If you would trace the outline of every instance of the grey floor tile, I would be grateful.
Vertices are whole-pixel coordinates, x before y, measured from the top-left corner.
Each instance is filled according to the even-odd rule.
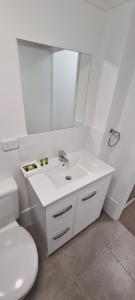
[[[135,200],[132,204],[125,208],[120,218],[120,222],[135,236]]]
[[[55,253],[53,257],[52,255],[51,257],[41,261],[40,265],[39,266],[39,273],[37,278],[36,283],[32,290],[29,294],[29,296],[28,300],[35,300],[39,299],[48,300],[52,300],[57,299],[57,297],[61,295],[67,286],[73,282],[74,278],[73,279],[71,272],[70,274],[70,269],[66,263],[64,259],[64,256],[60,254],[55,256]]]
[[[45,240],[42,230],[41,232],[41,228],[38,222],[28,227],[27,228],[27,229],[32,236],[36,244],[38,252],[39,258],[41,260],[45,258],[45,253],[46,247]]]
[[[98,229],[106,246],[110,245],[111,244],[116,240],[118,239],[121,234],[127,232],[126,228],[118,221],[114,221],[108,217],[105,213],[102,213],[101,217],[98,222],[99,223],[95,224],[96,228],[96,232]]]
[[[81,233],[49,257],[50,258],[40,259],[39,270],[37,278],[33,288],[24,300],[93,300],[135,300],[135,281],[132,279],[135,275],[135,264],[134,260],[135,246],[135,241],[134,236],[130,234],[124,226],[118,222],[114,222],[104,214],[102,214],[101,218],[94,223]],[[37,233],[33,227],[33,235],[36,239]],[[128,275],[131,274],[132,278]]]
[[[79,286],[75,281],[74,283],[67,285],[66,289],[64,291],[61,295],[57,300],[92,300],[94,299],[87,297],[89,296],[84,295],[83,292]]]
[[[76,237],[71,241],[67,248],[65,248],[64,254],[66,263],[67,263],[70,268],[71,272],[72,273],[74,277],[82,273],[96,256],[97,256],[100,251],[103,252],[105,251],[106,247],[102,236],[95,226],[91,226],[93,227],[87,229]]]
[[[121,264],[132,277],[135,281],[135,237],[127,230],[124,232],[108,247],[114,256],[118,259]]]
[[[105,252],[100,254],[88,267],[86,271],[78,278],[78,283],[81,288],[85,294],[90,298],[88,299],[101,300],[129,300],[127,299],[134,300],[135,298],[135,284],[134,282],[121,266],[115,259],[108,250],[108,251]]]
[[[65,258],[67,262],[71,267],[73,274],[78,275],[82,273],[87,267],[100,253],[106,251],[106,248],[114,242],[120,235],[126,231],[125,227],[121,224],[119,222],[115,222],[113,221],[103,213],[100,219],[98,220],[89,227],[86,229],[72,240],[69,245],[67,243],[67,248],[65,248]]]

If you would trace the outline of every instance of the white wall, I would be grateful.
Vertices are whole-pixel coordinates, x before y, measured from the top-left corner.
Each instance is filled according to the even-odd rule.
[[[20,80],[19,61],[16,38],[18,38],[43,44],[53,45],[63,48],[71,49],[92,54],[94,58],[97,58],[101,44],[103,31],[104,17],[103,12],[90,5],[86,1],[80,0],[28,0],[30,1],[24,0],[0,0],[0,39],[1,43],[0,68],[0,140],[3,138],[14,137],[26,134],[26,128],[23,101],[22,98],[22,90]],[[0,148],[0,178],[14,175],[18,183],[21,197],[21,210],[24,202],[25,209],[29,204],[25,188],[24,182],[19,170],[20,166],[20,160],[18,150],[6,153],[4,153]],[[94,91],[96,90],[95,80],[91,84],[89,96],[94,95]],[[94,63],[92,68],[96,68]],[[98,62],[95,60],[93,58],[93,62]]]
[[[63,0],[38,0],[23,1],[19,0],[2,0],[0,3],[0,38],[1,42],[0,71],[0,108],[1,106],[0,115],[1,124],[0,129],[0,138],[25,134],[26,132],[25,120],[19,70],[19,63],[16,38],[47,44],[54,45],[62,47],[90,53],[94,55],[98,55],[100,45],[102,39],[104,19],[103,12],[90,5],[86,2],[82,0]],[[8,118],[9,126],[7,126],[7,114]]]
[[[114,219],[118,219],[122,211],[132,189],[135,183],[135,100],[134,102],[135,96],[135,67],[134,71],[132,78],[128,91],[125,104],[124,105],[120,121],[118,127],[120,131],[121,135],[121,140],[119,144],[114,151],[109,153],[108,162],[113,165],[116,169],[116,173],[111,183],[110,190],[109,188],[108,198],[105,205],[106,210]],[[133,65],[135,66],[135,60]]]
[[[24,105],[27,130],[28,134],[40,133],[51,130],[51,102],[52,92],[51,94],[52,86],[51,82],[52,78],[52,55],[51,50],[47,49],[42,46],[36,44],[19,41],[18,44],[19,55],[20,67],[21,80],[23,96]]]
[[[134,184],[134,162],[135,158],[134,153],[134,100],[135,92],[134,88],[135,82],[134,72],[135,66],[135,56],[134,52],[135,46],[134,38],[135,34],[135,14],[134,1],[131,1],[126,4],[108,12],[106,15],[106,27],[104,30],[103,46],[102,51],[103,58],[98,66],[99,68],[99,87],[97,91],[97,100],[95,104],[92,124],[91,135],[96,154],[116,168],[116,172],[111,183],[106,202],[104,207],[107,213],[114,219],[118,219],[120,215]],[[121,131],[121,140],[118,146],[113,149],[108,148],[107,141],[108,141],[109,131],[113,127]]]
[[[134,7],[132,18],[129,29],[128,34],[126,46],[124,51],[120,69],[116,88],[115,93],[110,112],[106,130],[108,131],[110,127],[114,127],[118,129],[121,133],[121,140],[118,146],[111,151],[107,146],[107,131],[104,136],[101,151],[101,157],[116,167],[116,173],[112,181],[109,191],[108,198],[106,202],[105,207],[106,211],[115,219],[119,218],[120,215],[134,184],[134,176],[135,172],[134,163],[135,159],[134,150],[134,130],[135,126],[134,119],[134,106],[135,88],[134,90],[135,82],[135,42],[134,38],[135,34],[135,9]]]
[[[105,142],[104,135],[107,131],[108,136],[108,130],[112,127],[117,125],[115,120],[113,125],[110,116],[110,111],[112,111],[112,105],[114,105],[114,115],[119,121],[120,115],[120,109],[121,105],[116,106],[122,100],[118,99],[115,107],[115,98],[117,86],[119,86],[119,72],[121,72],[121,66],[125,49],[127,42],[128,35],[134,2],[132,1],[125,4],[107,12],[106,17],[106,21],[104,31],[103,41],[101,50],[102,56],[101,65],[99,62],[99,87],[97,90],[97,102],[96,100],[93,116],[92,129],[92,133],[94,142],[97,146],[97,155],[99,155],[101,150],[104,152],[102,144],[102,140],[104,146]],[[121,88],[117,87],[121,93],[123,91],[123,87],[126,88],[125,83],[122,83]],[[119,96],[117,99],[121,97]]]
[[[78,78],[76,88],[76,96],[75,115],[75,125],[78,126],[83,125],[84,121],[85,111],[87,96],[89,81],[90,77],[91,65],[91,59],[92,59],[91,55],[80,53],[78,57]]]
[[[107,123],[108,117],[114,94],[117,80],[118,72],[119,68],[113,64],[107,61],[104,61],[103,65],[102,70],[99,87],[95,110],[93,122],[93,127],[98,129],[103,132],[105,131]]]
[[[75,94],[77,74],[78,53],[76,52],[65,50],[60,50],[62,51],[57,51],[52,54],[52,130],[60,129],[65,128],[69,128],[74,126],[74,122],[75,100]]]

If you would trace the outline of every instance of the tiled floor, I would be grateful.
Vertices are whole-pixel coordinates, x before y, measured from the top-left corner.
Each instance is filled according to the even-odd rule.
[[[102,214],[101,218],[64,246],[48,258],[42,259],[40,262],[38,276],[34,286],[25,299],[26,300],[97,300],[135,300],[135,237],[119,222],[113,222],[104,214]]]
[[[126,227],[135,237],[135,200],[132,204],[125,208],[120,218],[120,222],[125,226],[126,226]]]

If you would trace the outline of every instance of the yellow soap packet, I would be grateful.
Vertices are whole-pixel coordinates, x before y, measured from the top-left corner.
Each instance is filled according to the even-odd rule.
[[[48,165],[48,157],[43,157],[45,158],[41,158],[40,161],[40,166],[43,166]]]

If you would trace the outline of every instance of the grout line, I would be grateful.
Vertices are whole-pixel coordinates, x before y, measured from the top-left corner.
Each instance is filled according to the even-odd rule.
[[[123,2],[121,3],[119,3],[115,5],[110,7],[110,8],[104,10],[107,12],[121,6],[126,4],[134,0],[123,0]]]
[[[99,5],[93,3],[88,0],[82,0],[84,1],[88,3],[88,4],[93,6],[105,12],[108,11],[106,9]],[[129,1],[131,0],[127,0]]]
[[[89,0],[83,0],[85,1],[89,4],[96,7],[97,8],[105,12],[108,12],[116,8],[126,4],[127,3],[132,1],[134,0],[123,0],[123,2],[119,3],[118,3],[114,5],[109,8],[104,8],[104,7],[94,3]]]
[[[107,248],[114,258],[121,266],[124,270],[135,283],[135,279],[132,275],[121,262],[119,259],[120,258],[116,258],[118,257],[112,252],[110,248],[106,245]]]

